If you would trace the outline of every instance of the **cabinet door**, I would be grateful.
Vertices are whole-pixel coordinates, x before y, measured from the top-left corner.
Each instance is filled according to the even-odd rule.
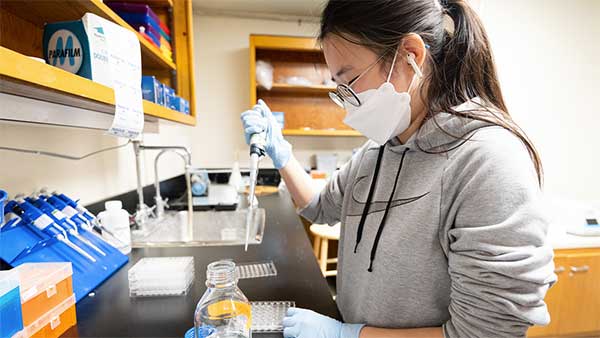
[[[558,335],[559,329],[559,315],[560,317],[559,305],[561,300],[567,292],[566,290],[568,286],[568,260],[566,256],[557,256],[554,258],[555,268],[555,273],[557,274],[558,278],[557,282],[548,290],[545,299],[551,319],[550,325],[544,326],[533,326],[528,331],[528,337],[534,337]]]
[[[561,300],[560,317],[561,326],[559,331],[561,335],[580,333],[590,333],[600,331],[600,253],[585,253],[569,255],[566,275],[568,280],[567,285],[568,289]]]

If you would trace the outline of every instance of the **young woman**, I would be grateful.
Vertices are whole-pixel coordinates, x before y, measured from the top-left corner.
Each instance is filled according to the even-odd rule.
[[[267,152],[280,172],[303,217],[318,223],[341,224],[337,285],[337,303],[345,323],[302,309],[291,309],[284,321],[284,337],[321,338],[415,337],[525,337],[528,326],[549,323],[549,316],[543,299],[548,288],[555,281],[552,250],[545,241],[547,224],[540,208],[541,163],[533,145],[512,120],[504,103],[486,33],[478,17],[465,0],[330,0],[324,9],[319,37],[328,66],[339,88],[329,96],[348,111],[344,121],[370,139],[319,193],[311,189],[310,179],[292,155],[292,147],[284,139],[268,107],[261,101],[253,109],[242,114],[246,137],[265,130],[267,134]]]

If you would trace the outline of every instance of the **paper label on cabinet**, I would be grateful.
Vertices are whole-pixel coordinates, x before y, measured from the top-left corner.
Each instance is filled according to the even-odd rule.
[[[107,53],[109,70],[115,97],[115,114],[111,127],[108,132],[116,136],[128,138],[138,138],[143,129],[144,123],[144,118],[141,87],[141,53],[139,40],[133,32],[127,29],[91,13],[87,13],[82,19],[91,44],[105,48],[93,48],[96,52]]]

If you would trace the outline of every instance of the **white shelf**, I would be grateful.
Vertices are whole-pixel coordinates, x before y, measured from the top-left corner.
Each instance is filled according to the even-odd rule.
[[[49,125],[75,127],[80,128],[102,130],[107,130],[111,127],[114,115],[114,106],[107,105],[103,107],[99,103],[92,109],[77,107],[54,103],[38,99],[33,99],[28,97],[6,93],[0,93],[0,105],[3,107],[0,110],[0,120],[18,122],[23,122]],[[158,133],[158,122],[156,118],[149,118],[145,117],[144,132],[149,133]],[[2,81],[0,81],[0,86],[2,86]]]

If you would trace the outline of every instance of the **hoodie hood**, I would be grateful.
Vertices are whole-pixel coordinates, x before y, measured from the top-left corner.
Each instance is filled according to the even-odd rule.
[[[440,112],[425,121],[419,130],[411,136],[407,142],[403,145],[396,136],[387,143],[391,150],[401,150],[406,148],[428,152],[442,152],[447,151],[463,143],[465,139],[468,139],[473,132],[484,127],[494,126],[492,122],[487,122],[461,116],[457,116],[446,112]],[[483,111],[482,106],[477,98],[452,108],[458,112]]]

